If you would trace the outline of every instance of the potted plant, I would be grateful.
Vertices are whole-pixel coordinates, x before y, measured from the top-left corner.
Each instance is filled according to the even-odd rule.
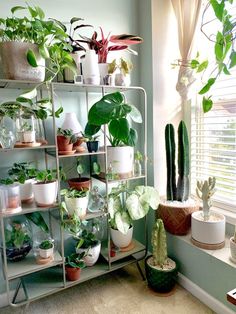
[[[22,216],[12,219],[8,219],[5,225],[5,235],[6,253],[7,259],[12,262],[16,262],[21,260],[25,258],[32,248],[33,241],[32,240],[32,232],[31,227],[28,221]]]
[[[8,170],[8,174],[13,180],[15,182],[19,183],[20,187],[20,192],[21,202],[25,203],[30,202],[34,199],[33,198],[32,184],[34,181],[36,174],[36,170],[35,168],[31,168],[29,163],[25,162],[21,162],[23,163],[14,163],[11,169]]]
[[[76,252],[79,253],[85,252],[86,254],[84,258],[84,263],[85,261],[86,266],[93,266],[97,261],[99,257],[101,249],[101,243],[92,232],[88,232],[85,228],[78,238],[78,242],[76,246]]]
[[[211,204],[211,198],[215,192],[215,187],[216,181],[215,177],[209,177],[208,180],[202,181],[197,181],[197,185],[196,192],[198,198],[202,200],[202,211],[197,211],[192,214],[191,222],[192,228],[191,227],[192,238],[192,242],[196,245],[203,248],[208,249],[218,249],[224,247],[225,241],[225,216],[221,214],[214,211],[210,210]]]
[[[88,189],[76,190],[78,189],[72,188],[68,188],[70,189],[65,189],[61,190],[60,194],[65,197],[65,203],[67,210],[68,213],[71,217],[74,213],[81,219],[83,219],[86,215],[88,204]]]
[[[167,250],[166,235],[164,225],[162,219],[157,219],[154,225],[152,233],[152,239],[151,239],[153,250],[153,255],[146,258],[145,263],[145,268],[147,281],[149,286],[154,290],[158,292],[165,293],[170,291],[174,286],[177,280],[177,275],[178,271],[176,262],[167,256]]]
[[[26,121],[22,126],[21,130],[22,136],[22,143],[35,143],[36,141],[36,133],[34,129],[33,131],[33,126],[29,124]]]
[[[72,281],[74,281],[79,280],[81,269],[85,267],[86,266],[84,261],[83,259],[85,256],[85,252],[81,252],[83,253],[73,253],[65,258],[65,264],[66,276],[67,280]]]
[[[73,144],[77,141],[77,137],[74,135],[72,130],[70,129],[66,129],[58,128],[57,133],[57,139],[58,153],[61,155],[75,154],[75,150],[73,150]]]
[[[172,234],[181,235],[187,234],[191,225],[191,214],[199,208],[197,204],[193,199],[189,199],[189,140],[186,126],[184,121],[180,121],[178,129],[178,180],[176,186],[175,147],[175,143],[174,128],[172,124],[167,124],[165,130],[166,157],[167,173],[167,192],[166,201],[161,202],[158,209],[158,216],[163,220],[166,230]]]
[[[48,240],[44,240],[40,243],[39,248],[39,256],[44,259],[48,259],[53,257],[54,245],[53,241],[50,239],[46,239]]]
[[[40,207],[45,207],[50,206],[55,204],[57,196],[58,186],[57,177],[56,179],[57,171],[55,170],[51,170],[47,169],[49,170],[37,170],[36,177],[36,181],[33,185],[33,191],[36,204]]]
[[[99,135],[95,135],[93,136],[85,134],[83,134],[84,140],[85,141],[87,146],[88,152],[92,153],[93,152],[97,152],[99,147],[99,141],[97,140],[99,137]]]
[[[235,229],[233,237],[230,238],[230,247],[231,255],[231,259],[235,264],[236,262],[236,227],[235,225]]]
[[[130,73],[132,71],[133,67],[133,65],[131,61],[128,61],[123,58],[120,58],[120,60],[118,64],[117,63],[117,68],[118,68],[120,73],[116,73],[115,78],[115,85],[118,86],[129,86],[131,82]]]
[[[111,238],[115,246],[120,248],[129,246],[132,240],[133,229],[133,225],[132,221],[140,219],[147,215],[150,207],[153,209],[157,209],[159,202],[159,195],[156,189],[152,187],[148,186],[136,186],[134,190],[129,190],[126,185],[122,184],[117,187],[112,188],[111,192],[108,196],[108,211],[110,218],[110,226]],[[127,198],[122,202],[121,196],[126,194]]]
[[[85,167],[84,166],[81,162],[81,160],[79,157],[77,160],[76,169],[79,176],[78,178],[72,178],[68,180],[68,183],[70,187],[78,190],[79,191],[88,189],[87,190],[91,189],[90,188],[91,182],[91,179],[86,177],[82,177],[82,175],[85,171]]]
[[[0,41],[0,53],[2,61],[4,77],[7,79],[26,80],[41,82],[45,80],[45,60],[48,60],[47,68],[49,69],[50,75],[49,80],[51,80],[62,70],[67,67],[75,68],[74,60],[72,58],[64,49],[68,36],[66,33],[66,29],[62,23],[54,19],[46,20],[44,19],[45,15],[42,9],[37,6],[29,6],[27,3],[26,6],[16,6],[11,8],[11,17],[2,18],[0,22],[1,26]],[[20,11],[26,11],[28,16],[18,17],[16,14]]]
[[[3,189],[5,197],[5,206],[6,206],[5,210],[10,213],[17,213],[22,211],[21,202],[20,192],[20,188],[19,184],[14,182],[11,178],[6,178],[8,179],[0,179],[0,183],[4,186],[0,187]]]
[[[137,141],[137,131],[131,127],[131,123],[130,120],[137,123],[142,123],[142,118],[140,113],[136,107],[125,102],[124,95],[119,92],[115,92],[104,96],[90,108],[88,115],[88,122],[85,128],[85,134],[92,136],[98,132],[104,124],[108,127],[108,139],[111,145],[107,147],[107,164],[112,166],[114,173],[118,174],[119,178],[123,178],[132,177],[133,173],[133,165],[134,147]],[[104,158],[98,157],[98,162],[101,167],[101,176],[105,177],[105,172]]]

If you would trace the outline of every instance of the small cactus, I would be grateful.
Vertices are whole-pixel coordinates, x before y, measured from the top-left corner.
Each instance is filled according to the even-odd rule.
[[[154,225],[152,233],[152,237],[153,257],[153,262],[154,266],[160,265],[162,268],[165,263],[166,263],[167,259],[167,251],[166,234],[163,222],[161,219],[157,219]]]
[[[208,220],[209,218],[209,213],[211,205],[211,196],[215,193],[216,189],[215,190],[216,178],[214,177],[209,177],[208,180],[202,181],[197,181],[197,185],[196,192],[197,196],[202,200],[203,204],[203,212],[204,220]]]

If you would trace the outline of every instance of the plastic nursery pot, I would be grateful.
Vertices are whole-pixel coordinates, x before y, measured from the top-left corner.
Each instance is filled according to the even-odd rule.
[[[79,280],[80,276],[81,270],[80,268],[74,268],[66,266],[65,268],[66,270],[66,276],[67,280],[72,281],[74,281]]]
[[[59,152],[70,151],[74,150],[73,149],[73,143],[70,143],[70,139],[66,138],[65,136],[59,135],[57,137],[57,144]]]
[[[163,268],[152,265],[152,256],[150,256],[145,259],[145,269],[148,286],[152,289],[157,292],[164,293],[166,293],[172,290],[177,280],[178,268],[176,262],[169,258],[168,257],[168,262],[174,265],[171,267]]]
[[[93,152],[97,152],[99,147],[99,141],[89,141],[85,144],[87,145],[88,152],[92,153]]]
[[[83,177],[81,178],[72,178],[68,180],[68,183],[71,188],[74,188],[79,191],[87,189],[90,190],[91,180],[89,178]]]

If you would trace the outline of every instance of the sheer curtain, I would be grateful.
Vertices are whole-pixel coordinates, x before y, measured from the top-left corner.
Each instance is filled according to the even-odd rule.
[[[190,87],[195,80],[191,69],[187,66],[188,62],[191,58],[191,50],[193,42],[194,35],[200,11],[202,0],[171,0],[174,10],[177,21],[178,27],[178,34],[179,48],[181,56],[179,73],[176,88],[180,95],[182,100],[182,105],[183,111],[189,99],[188,95]]]

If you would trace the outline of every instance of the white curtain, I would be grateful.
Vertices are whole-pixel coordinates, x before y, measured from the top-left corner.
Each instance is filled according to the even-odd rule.
[[[171,0],[173,6],[177,21],[178,25],[178,33],[179,47],[181,58],[178,80],[176,88],[179,93],[184,103],[188,100],[188,92],[189,88],[195,80],[192,74],[192,70],[187,66],[188,62],[191,58],[191,50],[195,31],[197,24],[198,19],[202,0]]]

